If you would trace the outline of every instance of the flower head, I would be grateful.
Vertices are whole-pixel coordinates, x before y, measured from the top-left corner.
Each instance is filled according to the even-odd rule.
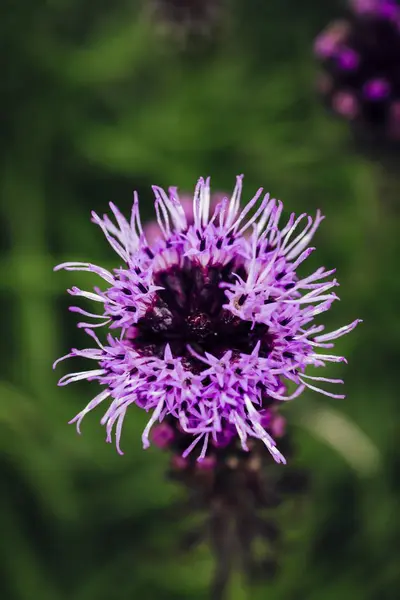
[[[350,121],[361,137],[378,138],[389,141],[400,141],[400,122],[397,108],[400,100],[400,81],[398,69],[400,58],[400,7],[395,0],[350,0],[350,10],[348,18],[333,23],[317,37],[314,48],[316,56],[323,69],[318,85],[320,93],[333,112]]]
[[[277,462],[286,462],[268,428],[275,404],[295,398],[308,388],[335,398],[345,397],[318,386],[343,381],[305,374],[308,366],[323,367],[328,362],[340,362],[346,359],[326,352],[333,346],[332,341],[352,330],[358,320],[331,333],[322,333],[325,326],[313,324],[316,316],[328,310],[337,296],[332,290],[339,284],[323,266],[302,279],[296,271],[313,250],[308,244],[322,219],[319,211],[314,219],[303,214],[296,218],[293,213],[280,229],[283,205],[259,190],[244,208],[239,208],[243,178],[239,176],[231,199],[223,198],[211,215],[209,180],[199,179],[193,201],[193,224],[189,226],[177,193],[168,196],[160,187],[154,187],[156,215],[163,236],[150,248],[140,221],[138,198],[135,193],[130,221],[126,220],[114,205],[109,204],[115,220],[93,213],[93,219],[125,265],[112,271],[87,263],[69,262],[55,268],[96,272],[105,282],[107,287],[89,292],[73,287],[68,292],[73,296],[84,297],[102,306],[102,314],[93,314],[73,305],[70,310],[95,319],[94,323],[78,323],[94,341],[93,348],[74,350],[62,358],[85,357],[97,363],[96,368],[63,376],[59,382],[61,386],[84,379],[98,381],[103,389],[73,420],[79,429],[83,416],[103,402],[110,404],[100,422],[106,426],[108,443],[114,430],[119,453],[122,424],[129,406],[134,404],[152,414],[142,436],[143,446],[148,448],[150,431],[154,424],[173,421],[191,442],[181,453],[184,459],[199,445],[198,460],[204,459],[209,446],[223,444],[235,436],[245,452],[252,437],[261,440]],[[94,331],[101,326],[109,327],[106,341],[101,341]],[[288,392],[288,383],[295,389]],[[163,440],[169,439],[164,430]]]

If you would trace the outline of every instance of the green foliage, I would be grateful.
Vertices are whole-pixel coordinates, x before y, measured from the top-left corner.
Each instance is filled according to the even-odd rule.
[[[84,335],[74,329],[74,316],[68,313],[65,287],[93,285],[93,280],[84,274],[52,273],[52,266],[63,260],[89,260],[111,265],[115,258],[97,229],[90,224],[90,209],[105,210],[109,199],[128,210],[134,188],[140,191],[144,216],[151,217],[150,184],[173,185],[191,191],[198,176],[211,174],[214,188],[231,190],[235,174],[245,173],[245,195],[249,197],[260,184],[284,200],[287,210],[314,212],[319,206],[328,217],[317,237],[318,251],[309,262],[338,267],[342,301],[333,312],[328,325],[334,327],[360,316],[366,322],[340,343],[340,351],[350,358],[349,366],[332,368],[336,376],[345,376],[348,399],[342,404],[307,396],[289,410],[298,426],[299,461],[312,469],[314,485],[305,510],[295,517],[297,536],[286,543],[281,577],[272,585],[249,590],[234,581],[232,600],[244,598],[390,600],[399,586],[395,543],[400,529],[395,509],[399,493],[395,475],[400,456],[393,443],[396,432],[398,343],[400,328],[396,299],[400,291],[398,272],[399,237],[398,177],[352,153],[345,126],[325,116],[313,95],[314,66],[310,52],[314,34],[335,14],[334,4],[280,0],[228,3],[229,17],[219,38],[185,50],[172,39],[157,36],[144,2],[5,1],[0,8],[0,45],[2,60],[0,303],[2,313],[0,404],[0,465],[3,490],[0,500],[0,570],[5,600],[123,600],[136,597],[152,600],[205,599],[213,565],[206,546],[191,554],[178,553],[178,536],[186,528],[179,509],[182,492],[163,479],[167,457],[152,449],[143,453],[140,438],[146,416],[132,409],[123,436],[124,457],[106,443],[96,415],[87,418],[80,438],[66,422],[96,393],[91,385],[79,384],[67,390],[57,388],[51,362],[70,347],[84,345]],[[342,458],[360,434],[370,451],[359,443],[349,461]],[[327,426],[334,441],[332,448],[326,440]]]

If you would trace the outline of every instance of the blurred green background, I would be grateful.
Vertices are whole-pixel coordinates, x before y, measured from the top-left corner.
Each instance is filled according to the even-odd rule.
[[[310,600],[389,600],[397,597],[399,586],[399,450],[394,441],[398,429],[399,300],[399,183],[380,161],[373,162],[354,152],[346,126],[325,114],[314,95],[313,37],[342,10],[340,1],[257,0],[227,1],[221,29],[185,49],[175,37],[161,36],[143,1],[45,0],[2,0],[0,11],[1,110],[0,301],[2,320],[0,402],[0,583],[4,600],[156,600],[205,599],[214,563],[206,545],[191,553],[178,553],[177,540],[185,527],[174,504],[184,493],[163,478],[168,457],[155,449],[142,451],[140,436],[146,416],[134,409],[126,420],[122,458],[104,441],[105,433],[98,423],[101,411],[86,418],[81,438],[67,422],[95,395],[94,383],[56,388],[57,378],[78,364],[61,365],[55,374],[51,362],[74,346],[85,347],[85,334],[75,329],[76,317],[66,310],[71,302],[64,289],[73,285],[86,288],[98,282],[83,273],[52,273],[53,265],[66,260],[86,260],[113,267],[117,261],[98,228],[90,224],[90,209],[104,213],[110,200],[128,212],[134,189],[139,190],[144,217],[151,216],[151,183],[191,191],[199,175],[211,175],[214,190],[232,190],[235,174],[245,173],[244,197],[249,198],[260,185],[285,202],[286,211],[313,213],[319,207],[327,217],[316,236],[317,251],[307,266],[338,267],[341,300],[326,318],[332,329],[361,316],[365,323],[338,344],[338,351],[349,358],[349,365],[330,367],[330,376],[346,378],[346,401],[331,401],[310,392],[294,403],[292,415],[299,449],[298,462],[311,468],[313,486],[282,551],[282,572],[276,581],[250,590],[235,582],[231,599]]]

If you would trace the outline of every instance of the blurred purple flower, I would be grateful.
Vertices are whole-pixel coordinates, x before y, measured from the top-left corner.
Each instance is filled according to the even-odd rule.
[[[364,137],[392,142],[400,141],[400,117],[396,108],[400,99],[400,79],[398,66],[400,62],[400,5],[394,0],[349,0],[349,18],[334,22],[316,38],[314,48],[315,54],[321,65],[323,70],[318,83],[318,91],[333,112],[353,123],[355,133]]]
[[[155,208],[162,237],[150,246],[140,222],[138,198],[135,194],[130,221],[126,220],[114,205],[110,204],[115,220],[93,213],[93,218],[125,265],[112,271],[87,263],[70,262],[59,265],[56,269],[94,272],[106,281],[108,287],[88,292],[73,286],[68,292],[73,296],[88,298],[104,308],[100,316],[74,306],[70,310],[94,319],[95,323],[78,323],[95,342],[95,347],[81,350],[75,349],[62,358],[83,357],[97,362],[96,368],[63,376],[59,382],[60,386],[84,379],[97,381],[105,388],[70,422],[77,422],[78,432],[83,416],[105,401],[111,402],[100,422],[106,426],[108,443],[114,428],[118,453],[123,422],[129,405],[134,404],[152,413],[142,436],[144,448],[148,447],[150,430],[156,422],[174,424],[171,432],[156,436],[159,445],[168,445],[179,429],[188,443],[181,453],[185,459],[200,442],[199,460],[204,459],[208,449],[239,439],[242,450],[248,451],[251,438],[261,440],[277,462],[286,462],[272,436],[276,403],[297,398],[306,387],[334,398],[345,397],[318,387],[322,383],[342,384],[340,380],[305,374],[308,366],[323,367],[329,362],[340,362],[346,359],[326,352],[335,339],[351,331],[358,324],[357,320],[331,333],[322,333],[325,326],[313,324],[315,317],[328,310],[337,297],[333,290],[338,284],[336,279],[327,279],[335,272],[322,267],[302,279],[296,271],[313,250],[308,244],[323,218],[318,211],[315,219],[303,214],[296,218],[293,213],[286,224],[279,228],[283,205],[259,190],[244,208],[239,209],[243,179],[239,176],[231,199],[223,198],[211,215],[209,180],[199,179],[193,201],[193,225],[188,225],[185,211],[174,189],[170,195],[154,185]],[[104,343],[95,335],[94,328],[107,325],[109,332]],[[278,438],[283,427],[276,427],[275,434]],[[289,382],[295,388],[289,393],[286,389]]]

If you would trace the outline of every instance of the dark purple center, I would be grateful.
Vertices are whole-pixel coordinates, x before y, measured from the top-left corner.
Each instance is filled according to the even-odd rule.
[[[234,271],[241,277],[247,276],[243,266],[238,266],[232,261],[225,265],[203,267],[188,261],[184,267],[172,267],[165,271],[158,272],[154,277],[154,284],[164,288],[158,291],[152,305],[136,325],[135,336],[130,340],[136,350],[145,355],[163,356],[166,344],[170,345],[173,356],[186,357],[190,369],[206,368],[204,364],[194,359],[189,351],[188,346],[200,354],[207,352],[219,357],[229,350],[238,353],[251,353],[258,341],[261,341],[260,356],[267,356],[271,350],[272,338],[266,325],[257,324],[252,328],[252,322],[243,320],[222,307],[228,301],[220,283],[234,281]],[[246,301],[244,297],[239,299],[239,303]]]

